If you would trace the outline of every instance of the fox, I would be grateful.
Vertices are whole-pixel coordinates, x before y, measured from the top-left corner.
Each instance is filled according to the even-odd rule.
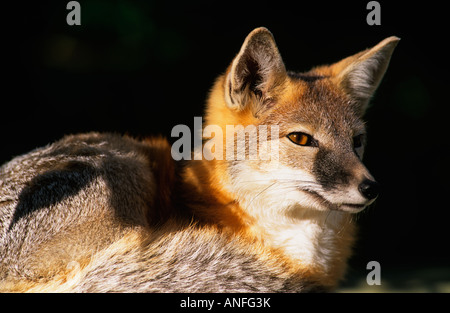
[[[93,132],[66,136],[53,143],[12,159],[0,168],[0,292],[329,292],[335,290],[344,277],[357,233],[354,216],[376,201],[381,188],[362,161],[367,140],[364,116],[372,97],[387,69],[393,51],[400,39],[394,36],[386,38],[376,45],[330,65],[317,66],[306,72],[287,71],[272,33],[263,26],[250,32],[226,71],[216,79],[207,99],[204,118],[207,125],[216,125],[225,130],[227,125],[269,125],[278,127],[277,135],[258,132],[259,136],[278,146],[276,157],[269,159],[227,159],[225,150],[221,158],[174,161],[170,142],[164,137],[135,138],[127,135]],[[234,132],[229,139],[236,145],[240,139]],[[203,143],[210,137],[203,135]]]

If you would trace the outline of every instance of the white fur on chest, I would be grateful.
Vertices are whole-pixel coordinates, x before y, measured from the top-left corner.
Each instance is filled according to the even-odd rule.
[[[265,223],[266,242],[272,246],[283,250],[287,256],[305,265],[310,265],[315,267],[319,267],[326,272],[330,270],[331,265],[338,254],[339,246],[336,241],[338,234],[336,229],[320,221],[307,219],[299,220],[286,219],[283,221],[271,222]]]

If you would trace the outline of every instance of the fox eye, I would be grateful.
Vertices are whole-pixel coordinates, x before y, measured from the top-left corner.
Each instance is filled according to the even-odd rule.
[[[363,143],[363,139],[364,135],[362,134],[359,135],[354,137],[353,140],[353,146],[354,148],[358,148],[362,147]]]
[[[301,132],[294,132],[287,135],[287,137],[294,143],[301,146],[317,146],[317,142],[309,135]]]

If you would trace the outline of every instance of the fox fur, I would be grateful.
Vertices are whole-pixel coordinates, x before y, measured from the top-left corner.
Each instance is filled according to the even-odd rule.
[[[276,161],[209,159],[174,162],[168,140],[158,137],[140,140],[114,134],[91,133],[67,136],[59,141],[16,158],[0,167],[0,291],[17,292],[305,292],[333,290],[344,275],[355,234],[353,216],[375,200],[377,194],[375,181],[361,161],[365,143],[364,112],[387,67],[398,38],[390,37],[371,48],[331,65],[317,67],[306,73],[290,72],[286,70],[272,35],[266,28],[257,28],[249,34],[227,70],[216,81],[208,98],[205,118],[207,125],[218,125],[224,129],[228,125],[279,125],[279,138],[268,138],[279,143],[279,156]],[[306,134],[310,144],[297,144],[289,138],[291,134]]]

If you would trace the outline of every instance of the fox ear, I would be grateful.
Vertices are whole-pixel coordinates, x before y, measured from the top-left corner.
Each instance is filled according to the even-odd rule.
[[[286,76],[286,72],[284,64],[280,55],[273,37],[268,29],[262,27],[254,30],[247,36],[238,54],[233,61],[227,75],[225,85],[225,97],[228,108],[240,111],[246,107],[251,99],[255,99],[256,107],[253,107],[255,116],[262,108],[269,106],[273,99],[274,95],[274,89],[282,83]]]
[[[362,113],[366,110],[369,101],[382,79],[387,68],[394,49],[400,39],[397,37],[393,36],[385,39],[375,46],[343,60],[333,65],[332,68],[337,84],[352,98],[360,104]]]

